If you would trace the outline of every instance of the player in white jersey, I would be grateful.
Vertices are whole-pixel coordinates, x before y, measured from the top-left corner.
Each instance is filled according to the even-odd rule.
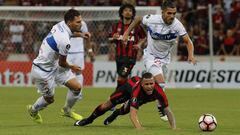
[[[74,105],[77,100],[76,99],[79,95],[81,91],[81,85],[78,81],[75,76],[71,71],[78,73],[81,73],[81,68],[77,65],[72,65],[67,62],[67,55],[70,48],[70,38],[74,32],[78,32],[81,27],[81,23],[82,19],[78,11],[73,9],[69,9],[64,16],[64,21],[62,21],[53,26],[50,32],[47,36],[43,41],[40,48],[38,56],[33,61],[31,73],[32,77],[34,80],[39,93],[43,96],[38,98],[36,102],[32,105],[28,105],[27,108],[30,115],[33,120],[38,123],[42,123],[42,119],[39,111],[45,108],[50,104],[54,102],[54,93],[55,83],[59,84],[63,84],[71,90],[71,95],[67,96],[66,103],[63,109],[63,115],[75,119],[75,120],[82,119],[82,116],[78,114],[71,111],[72,106]]]
[[[74,64],[79,66],[82,69],[80,70],[84,70],[85,66],[84,61],[85,63],[84,56],[84,47],[86,44],[86,49],[89,56],[92,62],[95,60],[94,55],[92,47],[90,43],[91,34],[88,31],[87,25],[83,20],[82,23],[80,31],[82,33],[75,33],[74,35],[70,40],[71,47],[68,52],[67,60],[70,64]],[[75,74],[78,81],[80,82],[81,86],[83,86],[83,79],[84,79],[82,74],[81,72],[79,73],[73,73]],[[78,96],[74,97],[77,99],[75,100],[80,100],[82,97],[82,90],[81,92]],[[72,94],[71,89],[69,89],[67,96],[67,97]],[[78,36],[81,36],[77,34],[83,34],[85,38],[81,37]]]
[[[178,35],[182,38],[186,45],[188,52],[188,61],[191,63],[196,64],[196,61],[193,52],[194,52],[194,48],[192,42],[187,33],[182,23],[176,18],[175,17],[176,11],[176,7],[175,3],[171,0],[167,0],[163,2],[162,7],[162,14],[160,15],[146,15],[143,17],[136,17],[123,36],[123,42],[126,43],[127,41],[128,36],[131,30],[137,26],[142,22],[147,28],[148,34],[147,43],[147,47],[144,51],[144,55],[143,57],[145,66],[147,71],[153,74],[156,82],[163,88],[165,87],[164,72],[166,72],[166,65],[170,63],[171,52],[170,52],[172,48],[176,42]],[[167,118],[164,112],[160,112],[162,120],[167,121]],[[158,107],[161,111],[161,107],[159,104]]]

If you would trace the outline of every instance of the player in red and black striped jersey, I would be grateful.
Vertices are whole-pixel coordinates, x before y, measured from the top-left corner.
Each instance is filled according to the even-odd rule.
[[[118,88],[117,88],[115,92],[111,94],[110,99],[104,103],[99,105],[88,118],[84,119],[80,121],[76,121],[74,125],[77,126],[83,126],[87,125],[91,123],[98,117],[102,115],[109,110],[114,106],[118,104],[124,103],[120,109],[116,109],[104,122],[105,126],[111,123],[118,115],[124,115],[130,112],[130,117],[133,124],[135,128],[139,129],[143,129],[138,119],[137,115],[137,111],[140,106],[146,103],[157,100],[161,105],[168,118],[170,125],[172,129],[176,129],[176,125],[174,116],[169,107],[167,98],[161,87],[155,82],[152,74],[147,72],[143,74],[141,78],[137,76],[133,77],[126,82],[125,84]]]
[[[124,46],[122,42],[122,37],[124,33],[128,28],[135,16],[136,12],[135,7],[129,4],[125,4],[120,7],[119,12],[120,20],[112,27],[112,31],[110,34],[109,40],[115,45],[116,55],[115,54],[116,60],[116,64],[118,76],[117,83],[118,81],[117,88],[126,82],[131,71],[136,62],[137,56],[137,54],[140,48],[142,48],[145,44],[146,40],[145,36],[146,38],[145,32],[142,26],[137,27],[130,32],[128,39],[127,45]]]

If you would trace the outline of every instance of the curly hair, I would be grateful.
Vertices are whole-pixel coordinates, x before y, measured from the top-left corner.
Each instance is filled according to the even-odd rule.
[[[131,9],[133,14],[132,19],[135,17],[136,13],[135,7],[133,5],[129,4],[124,4],[120,7],[119,12],[119,16],[122,20],[123,18],[122,13],[125,8],[127,8]]]

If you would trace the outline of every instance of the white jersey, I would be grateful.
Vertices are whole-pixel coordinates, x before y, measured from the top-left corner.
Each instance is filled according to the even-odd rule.
[[[34,59],[33,64],[43,70],[43,71],[50,72],[58,67],[58,58],[59,54],[65,56],[68,54],[68,50],[70,49],[70,38],[72,34],[72,33],[68,26],[66,25],[64,21],[62,21],[53,26],[51,30],[47,36],[43,41],[39,50],[39,54],[38,54],[37,58]]]
[[[84,45],[83,38],[81,37],[75,37],[70,39],[71,45],[71,49],[70,47],[69,53],[79,53],[79,52],[83,53],[84,51]],[[82,25],[80,31],[83,32],[88,32],[87,24],[83,21],[82,20]]]
[[[142,23],[147,26],[148,34],[148,38],[147,40],[148,44],[146,50],[149,54],[153,55],[158,58],[163,59],[167,58],[169,61],[170,57],[170,52],[172,48],[176,43],[176,40],[178,36],[182,36],[186,34],[188,34],[187,33],[182,23],[176,18],[174,20],[172,24],[170,25],[165,24],[162,18],[162,15],[145,15],[143,18]]]
[[[75,37],[70,39],[71,48],[69,50],[67,59],[69,63],[74,64],[80,66],[83,71],[84,67],[84,39],[81,37]],[[83,32],[88,32],[87,24],[83,21],[82,20],[82,25],[80,31]]]

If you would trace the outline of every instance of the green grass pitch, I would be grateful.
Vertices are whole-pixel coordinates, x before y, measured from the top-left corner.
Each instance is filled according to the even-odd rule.
[[[55,103],[51,105],[46,109],[40,112],[43,118],[43,124],[35,124],[28,115],[26,109],[26,104],[32,104],[39,96],[34,87],[0,87],[0,135],[78,135],[133,135],[137,134],[148,135],[204,135],[208,134],[215,135],[240,135],[240,90],[233,90],[227,89],[221,90],[211,89],[207,90],[195,89],[169,89],[166,91],[170,106],[175,115],[177,124],[180,130],[176,131],[172,131],[169,127],[169,124],[161,121],[157,111],[155,102],[143,105],[140,109],[138,115],[141,122],[145,129],[144,131],[138,131],[134,129],[128,115],[118,117],[118,119],[108,126],[103,126],[103,120],[112,112],[108,112],[94,121],[91,125],[84,127],[74,127],[73,125],[74,121],[67,118],[60,117],[60,110],[64,103],[67,90],[66,88],[57,88],[55,92]],[[84,98],[75,105],[75,111],[86,117],[88,116],[97,105],[105,101],[114,89],[106,88],[84,88]],[[213,113],[218,122],[218,126],[215,131],[207,133],[200,131],[198,127],[198,119],[202,113]]]

